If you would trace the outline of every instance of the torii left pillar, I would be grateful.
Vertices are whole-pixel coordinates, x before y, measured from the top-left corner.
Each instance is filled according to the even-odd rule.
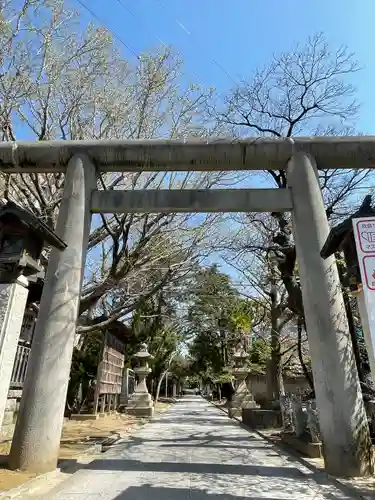
[[[55,249],[51,250],[40,306],[20,407],[9,459],[10,468],[42,473],[54,470],[57,465],[66,399],[80,299],[80,295],[91,221],[90,204],[92,190],[96,188],[96,175],[94,166],[86,156],[75,156],[69,161],[65,177],[64,191],[57,223],[56,232],[67,243],[67,248],[62,252]]]

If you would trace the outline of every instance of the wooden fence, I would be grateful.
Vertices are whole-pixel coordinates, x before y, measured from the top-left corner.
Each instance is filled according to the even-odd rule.
[[[114,410],[117,407],[122,388],[124,364],[125,366],[124,344],[111,334],[107,333],[104,341],[101,361],[98,368],[98,372],[96,384],[94,406],[94,412],[97,413],[99,402],[101,412]]]
[[[10,384],[10,389],[22,389],[25,379],[27,366],[31,348],[31,344],[36,322],[36,313],[30,310],[26,310],[24,316],[14,363]]]
[[[14,364],[10,384],[10,389],[22,389],[26,375],[26,372],[29,356],[31,349],[29,345],[24,341],[20,340],[18,345]]]

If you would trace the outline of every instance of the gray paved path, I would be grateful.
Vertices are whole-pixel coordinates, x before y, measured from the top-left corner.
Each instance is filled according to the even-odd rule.
[[[328,480],[323,473],[315,473],[256,434],[249,432],[227,418],[225,414],[199,397],[191,396],[174,405],[157,419],[142,427],[130,438],[71,476],[46,496],[48,500],[206,500],[256,500],[289,499],[310,500],[359,498],[346,493]]]

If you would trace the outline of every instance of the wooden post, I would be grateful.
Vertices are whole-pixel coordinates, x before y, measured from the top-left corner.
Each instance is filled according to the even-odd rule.
[[[107,397],[103,394],[100,400],[100,412],[101,414],[105,414],[105,398]]]
[[[97,412],[99,400],[101,385],[102,374],[103,370],[103,355],[106,342],[106,334],[102,343],[101,349],[100,360],[97,371],[96,383],[95,390],[94,401],[94,405],[93,410],[94,414],[97,414]]]
[[[98,371],[96,380],[95,393],[94,398],[93,413],[96,414],[97,414],[98,405],[99,401],[100,391],[100,384],[102,368],[102,362],[100,362],[98,367]]]

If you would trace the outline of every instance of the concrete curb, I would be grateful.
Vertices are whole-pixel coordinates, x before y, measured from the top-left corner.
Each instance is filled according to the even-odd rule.
[[[37,476],[27,481],[21,485],[10,490],[2,492],[0,492],[0,499],[8,500],[18,498],[23,494],[30,494],[33,490],[42,486],[42,483],[52,480],[60,474],[63,473],[69,474],[74,467],[70,465],[70,459],[61,459],[59,462],[59,467],[54,470]],[[102,444],[94,444],[77,457],[77,461],[84,459],[88,455],[96,453],[102,453]]]
[[[76,466],[72,464],[70,459],[61,459],[59,462],[59,467],[52,471],[38,476],[27,481],[21,485],[10,490],[2,492],[0,492],[0,499],[5,500],[10,500],[18,498],[22,498],[21,495],[28,494],[32,494],[33,490],[42,486],[44,482],[50,481],[62,474],[74,474]],[[76,458],[76,462],[83,460],[89,455],[94,454],[105,454],[118,444],[121,444],[127,440],[127,437],[121,437],[119,436],[113,439],[109,436],[105,443],[96,443],[90,447]],[[147,418],[135,421],[132,431],[128,434],[129,436],[152,421],[152,419],[145,419]],[[168,410],[170,408],[166,408],[162,413]],[[84,465],[87,465],[91,462],[88,462]],[[112,441],[109,444],[108,441]]]
[[[21,497],[19,496],[26,493],[28,494],[32,493],[33,489],[38,488],[44,482],[52,480],[60,474],[73,474],[76,472],[74,464],[71,464],[71,459],[61,459],[59,462],[59,466],[55,470],[38,476],[27,481],[21,485],[10,490],[2,492],[0,492],[0,499],[5,500],[9,500]],[[115,445],[127,440],[118,436],[115,440],[111,440],[110,446],[100,443],[96,443],[90,447],[76,458],[76,462],[83,460],[89,455],[94,454],[104,454],[108,451]],[[136,431],[141,427],[149,423],[150,419],[141,419],[135,422],[132,432]],[[110,439],[110,435],[109,437],[106,439]]]
[[[249,432],[254,432],[267,441],[278,448],[284,453],[288,455],[292,458],[300,462],[304,466],[310,470],[315,474],[325,478],[332,482],[335,486],[348,495],[351,495],[350,498],[355,498],[363,500],[369,500],[375,497],[373,494],[363,494],[358,491],[357,488],[349,484],[344,483],[339,479],[326,473],[325,470],[320,469],[303,457],[302,457],[296,452],[285,445],[281,445],[262,432],[256,429],[252,429],[244,424],[242,422],[238,417],[230,418],[226,410],[228,409],[216,405],[213,401],[208,401],[216,408],[220,410],[227,415],[229,419],[240,425],[243,429]]]
[[[59,466],[54,470],[30,479],[24,483],[17,487],[7,491],[0,492],[0,499],[5,500],[10,500],[14,498],[20,498],[21,495],[27,493],[28,495],[33,492],[33,489],[39,488],[43,483],[57,478],[59,474],[73,474],[76,472],[75,467],[77,466],[71,464],[71,459],[64,459],[59,460]],[[119,444],[123,441],[126,441],[126,438],[117,437],[109,446],[104,443],[104,447],[101,443],[96,443],[89,448],[75,459],[78,462],[85,459],[88,455],[95,454],[104,454],[111,449],[114,445]],[[143,419],[136,422],[132,431],[136,431],[141,427],[149,423],[150,419]]]
[[[32,493],[33,489],[35,489],[42,485],[43,482],[47,482],[56,477],[61,473],[61,469],[56,469],[56,470],[43,474],[29,480],[23,484],[15,488],[12,488],[11,490],[0,493],[0,498],[6,500],[10,500],[16,498],[20,498],[20,496],[26,493]]]

